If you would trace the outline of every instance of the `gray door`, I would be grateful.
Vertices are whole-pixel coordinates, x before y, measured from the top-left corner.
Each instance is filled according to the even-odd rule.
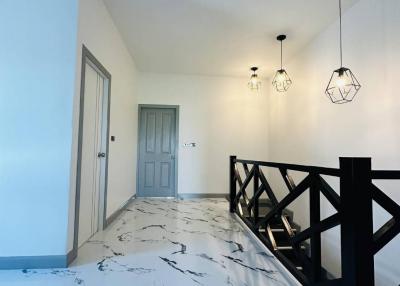
[[[138,196],[145,197],[174,197],[176,185],[175,177],[176,137],[176,110],[172,108],[148,108],[142,107],[141,111],[139,127],[139,158],[138,175],[139,184]]]
[[[109,77],[105,74],[87,57],[84,69],[84,87],[83,92],[84,102],[82,112],[81,143],[79,191],[79,211],[78,248],[95,234],[99,229],[103,229],[104,215],[105,208],[106,176],[108,125]]]

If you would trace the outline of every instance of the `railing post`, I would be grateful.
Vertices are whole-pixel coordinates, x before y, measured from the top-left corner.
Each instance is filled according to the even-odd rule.
[[[230,156],[229,162],[230,170],[229,174],[230,190],[230,212],[233,213],[236,211],[236,206],[234,203],[234,201],[236,197],[236,191],[237,193],[236,187],[235,170],[235,166],[237,157],[235,156]]]
[[[253,196],[256,197],[257,192],[259,188],[259,166],[255,164],[254,167],[254,174],[253,181],[254,185],[253,190]],[[258,222],[259,218],[259,199],[257,196],[254,201],[253,211],[254,219],[254,224],[255,226]]]
[[[340,182],[341,210],[341,249],[342,269],[343,285],[356,286],[367,286],[374,285],[374,257],[372,245],[373,239],[373,223],[371,181],[371,158],[340,158],[341,177]]]
[[[310,239],[311,257],[311,281],[315,283],[321,281],[321,233],[316,232],[311,235]],[[311,180],[309,193],[310,215],[310,228],[311,228],[320,223],[320,191],[318,187],[317,181],[317,177],[315,173],[310,174]]]

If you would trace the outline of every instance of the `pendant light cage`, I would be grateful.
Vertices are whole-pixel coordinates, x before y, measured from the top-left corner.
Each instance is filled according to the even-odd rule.
[[[277,38],[278,42],[279,40],[281,44],[281,67],[276,73],[273,79],[272,84],[278,92],[286,92],[289,88],[292,83],[292,81],[289,76],[285,69],[283,69],[283,41],[286,39],[286,35],[279,35]]]
[[[258,68],[256,67],[252,67],[250,70],[253,72],[250,78],[250,80],[248,84],[248,87],[253,91],[258,91],[261,87],[261,81],[258,76],[257,73]]]
[[[278,92],[286,92],[289,88],[292,83],[292,82],[289,76],[285,70],[283,69],[281,69],[277,71],[273,79],[273,81],[272,83],[275,88]]]
[[[332,75],[326,90],[326,95],[331,99],[332,103],[339,104],[347,103],[352,101],[362,86],[360,84],[350,69],[342,67],[342,68],[335,70]]]
[[[339,0],[340,29],[340,61],[341,67],[333,72],[327,87],[325,93],[330,99],[332,103],[339,104],[347,103],[352,101],[355,97],[358,92],[361,88],[361,86],[357,79],[350,69],[343,67],[342,29],[342,9],[341,0]]]

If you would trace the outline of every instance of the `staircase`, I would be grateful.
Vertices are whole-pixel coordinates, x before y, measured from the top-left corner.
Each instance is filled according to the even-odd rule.
[[[304,271],[297,255],[290,242],[289,237],[295,235],[301,231],[300,226],[293,221],[293,212],[286,209],[282,211],[282,216],[273,218],[270,223],[258,229],[259,236],[266,240],[271,248],[282,255],[294,265],[296,269],[302,272]],[[272,210],[272,205],[269,199],[259,199],[259,219],[263,218],[268,213]],[[245,202],[241,199],[240,203],[243,214],[244,217],[250,220],[252,217],[247,209]],[[305,242],[300,245],[300,251],[302,251],[304,255],[307,255],[308,250],[308,246]]]

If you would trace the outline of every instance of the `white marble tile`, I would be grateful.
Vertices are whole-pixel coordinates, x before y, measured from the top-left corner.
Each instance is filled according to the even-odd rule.
[[[254,242],[238,222],[229,214],[227,201],[222,199],[196,199],[183,201],[159,199],[136,199],[117,220],[104,231],[98,233],[79,249],[78,258],[69,269],[59,269],[12,271],[0,271],[0,285],[59,286],[69,285],[104,286],[136,285],[145,286],[238,285],[242,286],[265,285],[296,285],[278,270],[276,258],[265,252]]]

